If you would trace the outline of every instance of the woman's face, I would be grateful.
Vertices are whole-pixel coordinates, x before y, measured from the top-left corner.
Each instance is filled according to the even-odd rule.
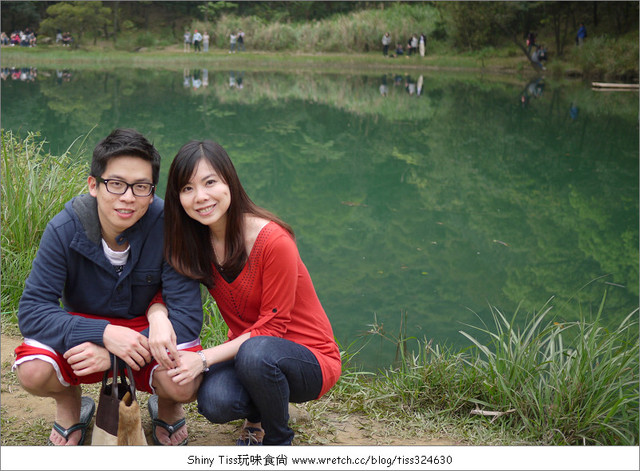
[[[224,229],[226,225],[227,212],[231,203],[230,188],[221,178],[206,159],[200,159],[189,182],[180,190],[180,202],[188,216],[204,225],[208,226],[212,229],[220,228]]]

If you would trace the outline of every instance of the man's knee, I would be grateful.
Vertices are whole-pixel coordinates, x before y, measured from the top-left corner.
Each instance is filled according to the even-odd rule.
[[[62,388],[62,384],[58,381],[56,372],[52,365],[47,362],[38,359],[34,359],[22,363],[16,367],[16,372],[18,379],[25,390],[32,394],[40,395],[48,392],[52,385],[58,385]],[[55,382],[53,381],[55,377]]]
[[[200,376],[193,381],[185,385],[177,385],[166,373],[166,371],[157,371],[154,375],[154,387],[158,396],[181,403],[188,403],[193,401],[196,399],[198,390],[202,380],[202,376]]]

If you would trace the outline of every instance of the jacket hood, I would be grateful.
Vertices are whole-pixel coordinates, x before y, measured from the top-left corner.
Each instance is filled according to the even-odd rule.
[[[96,198],[89,194],[82,194],[74,198],[65,205],[67,210],[77,217],[81,224],[88,239],[95,244],[100,244],[102,237],[101,227],[98,212]],[[151,226],[158,218],[162,216],[163,202],[161,198],[154,196],[154,199],[143,217],[131,227],[118,236],[117,241],[120,245],[127,240],[129,234],[135,231],[148,231]]]

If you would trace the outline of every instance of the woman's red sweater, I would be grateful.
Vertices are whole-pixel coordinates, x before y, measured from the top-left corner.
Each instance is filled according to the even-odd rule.
[[[319,397],[326,393],[339,379],[341,372],[340,352],[334,338],[332,327],[314,289],[311,278],[301,259],[295,242],[289,233],[276,223],[270,222],[260,232],[254,244],[246,264],[238,276],[230,284],[214,269],[214,287],[210,292],[217,304],[223,317],[229,328],[228,336],[231,340],[249,331],[252,336],[270,336],[283,338],[307,347],[316,357],[322,370],[323,384]]]

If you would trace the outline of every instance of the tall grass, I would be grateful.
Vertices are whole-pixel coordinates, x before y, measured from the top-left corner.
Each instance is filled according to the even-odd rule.
[[[45,149],[46,141],[40,138],[39,134],[30,132],[26,138],[20,140],[9,131],[1,130],[2,147],[1,218],[2,229],[1,242],[1,262],[2,278],[1,299],[3,314],[11,317],[15,315],[25,281],[30,271],[43,232],[50,219],[61,210],[66,202],[84,189],[89,172],[88,166],[72,156],[72,149],[76,144],[82,150],[84,143],[76,140],[62,156],[52,156]],[[74,154],[82,151],[77,149]]]
[[[228,333],[228,328],[221,315],[218,307],[214,300],[204,288],[202,289],[204,320],[203,326],[200,337],[203,348],[209,348],[222,343],[228,340],[227,331]]]
[[[522,327],[517,312],[509,320],[497,308],[492,308],[493,326],[470,326],[477,334],[462,333],[471,343],[471,347],[457,352],[418,341],[418,350],[405,350],[401,365],[384,371],[370,382],[366,407],[390,407],[393,403],[404,410],[430,415],[452,414],[486,422],[486,427],[499,427],[510,430],[529,443],[553,445],[639,445],[639,397],[638,378],[639,368],[638,309],[628,315],[617,328],[610,330],[600,325],[606,294],[593,321],[589,321],[581,314],[580,320],[561,324],[547,318],[552,308],[548,305],[540,313],[534,313]],[[399,338],[402,344],[408,339]]]
[[[229,33],[241,27],[245,30],[247,46],[251,48],[266,51],[335,52],[367,52],[373,50],[381,50],[381,36],[387,31],[391,33],[392,41],[404,44],[412,34],[426,33],[429,38],[438,25],[440,17],[436,8],[427,2],[420,2],[415,4],[390,4],[384,9],[365,10],[346,14],[339,14],[323,20],[298,23],[291,23],[275,21],[267,23],[256,17],[246,17],[240,18],[234,15],[223,15],[215,26],[216,35],[215,44],[219,47],[228,47]]]
[[[586,77],[605,80],[620,79],[631,81],[637,81],[638,73],[638,60],[639,52],[638,31],[621,38],[612,38],[604,36],[589,38],[581,47],[573,47],[567,57],[580,68]]]

